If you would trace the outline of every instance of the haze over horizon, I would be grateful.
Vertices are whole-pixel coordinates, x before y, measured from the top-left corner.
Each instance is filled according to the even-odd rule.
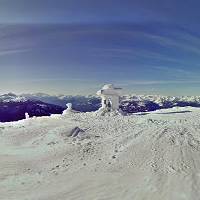
[[[200,2],[196,0],[185,2],[179,0],[169,1],[151,0],[104,0],[100,1],[94,0],[59,0],[55,1],[51,0],[17,0],[0,0],[0,94],[11,92],[19,94],[39,92],[53,94],[94,94],[104,83],[113,83],[124,88],[127,93],[173,95],[200,95],[200,28],[199,24],[200,14],[199,10]]]

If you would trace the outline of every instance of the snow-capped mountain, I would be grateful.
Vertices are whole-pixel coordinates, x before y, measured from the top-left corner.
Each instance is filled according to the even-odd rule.
[[[13,102],[23,102],[27,100],[25,97],[21,96],[16,96],[18,95],[11,93],[6,94],[0,95],[0,103]]]
[[[101,101],[98,97],[90,95],[91,96],[79,96],[63,95],[59,95],[55,96],[42,93],[16,95],[12,93],[7,93],[9,94],[0,95],[0,121],[13,121],[25,118],[24,117],[24,113],[27,112],[32,116],[41,116],[53,114],[57,113],[60,114],[66,107],[66,103],[72,103],[73,109],[79,111],[84,112],[88,112],[95,111],[99,109],[101,105]],[[120,107],[124,112],[129,113],[144,112],[167,108],[191,106],[192,107],[200,107],[200,96],[189,96],[175,97],[171,96],[149,95],[127,95],[121,97],[121,103]]]
[[[16,121],[25,118],[25,113],[27,112],[31,116],[48,116],[51,114],[57,114],[61,113],[65,109],[60,106],[55,105],[46,103],[38,100],[31,100],[24,97],[15,95],[15,94],[10,93],[8,94],[0,95],[0,122]]]
[[[28,99],[33,100],[37,100],[48,103],[53,104],[66,108],[66,103],[72,103],[73,107],[73,109],[83,112],[86,112],[95,111],[101,106],[101,102],[100,98],[91,95],[87,96],[83,96],[79,95],[75,96],[69,95],[59,95],[55,96],[42,93],[38,93],[34,94],[23,94],[22,96]]]
[[[121,100],[121,109],[126,112],[131,113],[139,112],[152,111],[156,110],[161,109],[176,107],[183,107],[187,106],[196,107],[200,107],[200,97],[198,96],[184,96],[178,97],[170,96],[150,95],[130,95],[128,96],[123,96]]]
[[[177,97],[171,96],[149,95],[128,95],[121,97],[121,108],[124,112],[133,113],[138,112],[153,111],[159,109],[167,108],[171,108],[176,106],[183,107],[185,106],[200,107],[200,97],[198,96],[185,96]],[[32,100],[39,100],[44,102],[58,105],[64,107],[66,107],[66,103],[72,103],[74,109],[79,111],[86,112],[93,111],[97,110],[100,106],[101,105],[101,101],[98,97],[94,96],[67,96],[63,95],[53,96],[45,94],[37,93],[39,94],[30,94],[22,95],[25,97]]]

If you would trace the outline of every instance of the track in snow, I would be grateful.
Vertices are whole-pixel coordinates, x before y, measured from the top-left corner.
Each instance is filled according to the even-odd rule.
[[[97,116],[93,113],[77,113],[73,115],[36,118],[13,123],[0,124],[0,188],[1,200],[70,200],[118,199],[129,200],[139,200],[143,199],[166,200],[170,199],[175,200],[187,199],[195,200],[199,198],[200,194],[199,190],[200,184],[200,109],[187,107],[189,108],[176,108],[157,111],[149,113],[141,113],[128,116]],[[79,137],[69,137],[70,133],[75,127],[79,127],[81,131]]]

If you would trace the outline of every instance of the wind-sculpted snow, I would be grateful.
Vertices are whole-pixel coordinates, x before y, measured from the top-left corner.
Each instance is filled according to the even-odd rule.
[[[83,200],[106,199],[113,200],[147,200],[151,199],[156,200],[198,200],[200,193],[200,109],[190,107],[180,108],[176,108],[166,109],[143,113],[136,113],[132,115],[125,116],[108,114],[104,116],[99,116],[98,113],[69,113],[65,115],[54,115],[50,117],[31,118],[17,122],[4,123],[0,124],[0,179],[0,188],[1,200],[13,200]]]

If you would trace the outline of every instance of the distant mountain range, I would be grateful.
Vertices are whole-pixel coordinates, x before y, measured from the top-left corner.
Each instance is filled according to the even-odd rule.
[[[64,95],[60,95],[54,96],[42,93],[37,93],[35,94],[23,94],[20,96],[27,98],[25,99],[34,100],[38,100],[47,103],[53,104],[66,108],[66,103],[72,103],[73,107],[73,109],[83,112],[88,112],[97,110],[101,105],[101,101],[100,98],[91,95],[87,96],[83,96],[77,95],[78,96]]]
[[[15,95],[16,94],[8,93],[10,94],[0,95],[0,122],[4,122],[15,121],[20,120],[25,118],[25,114],[27,111],[31,117],[34,116],[48,116],[51,114],[57,114],[61,113],[65,109],[64,108],[60,106],[47,103],[37,100],[31,100],[24,97]]]
[[[184,96],[178,97],[170,96],[150,95],[131,95],[127,96],[123,96],[121,102],[121,109],[125,112],[130,113],[141,112],[154,111],[154,110],[170,108],[175,107],[184,107],[188,106],[195,107],[200,107],[200,96]]]
[[[48,116],[51,114],[61,114],[66,107],[66,103],[72,103],[74,109],[78,111],[85,112],[89,112],[97,110],[101,105],[101,101],[99,97],[93,96],[70,96],[60,95],[54,96],[46,94],[41,93],[16,95],[12,93],[7,93],[9,94],[0,95],[0,121],[3,122],[12,121],[16,121],[24,118],[25,111],[31,116]],[[148,95],[130,95],[121,97],[121,104],[120,106],[123,111],[129,113],[142,112],[158,110],[158,109],[171,108],[177,106],[182,107],[189,106],[196,107],[200,107],[200,96],[188,96],[176,97],[170,96]]]

